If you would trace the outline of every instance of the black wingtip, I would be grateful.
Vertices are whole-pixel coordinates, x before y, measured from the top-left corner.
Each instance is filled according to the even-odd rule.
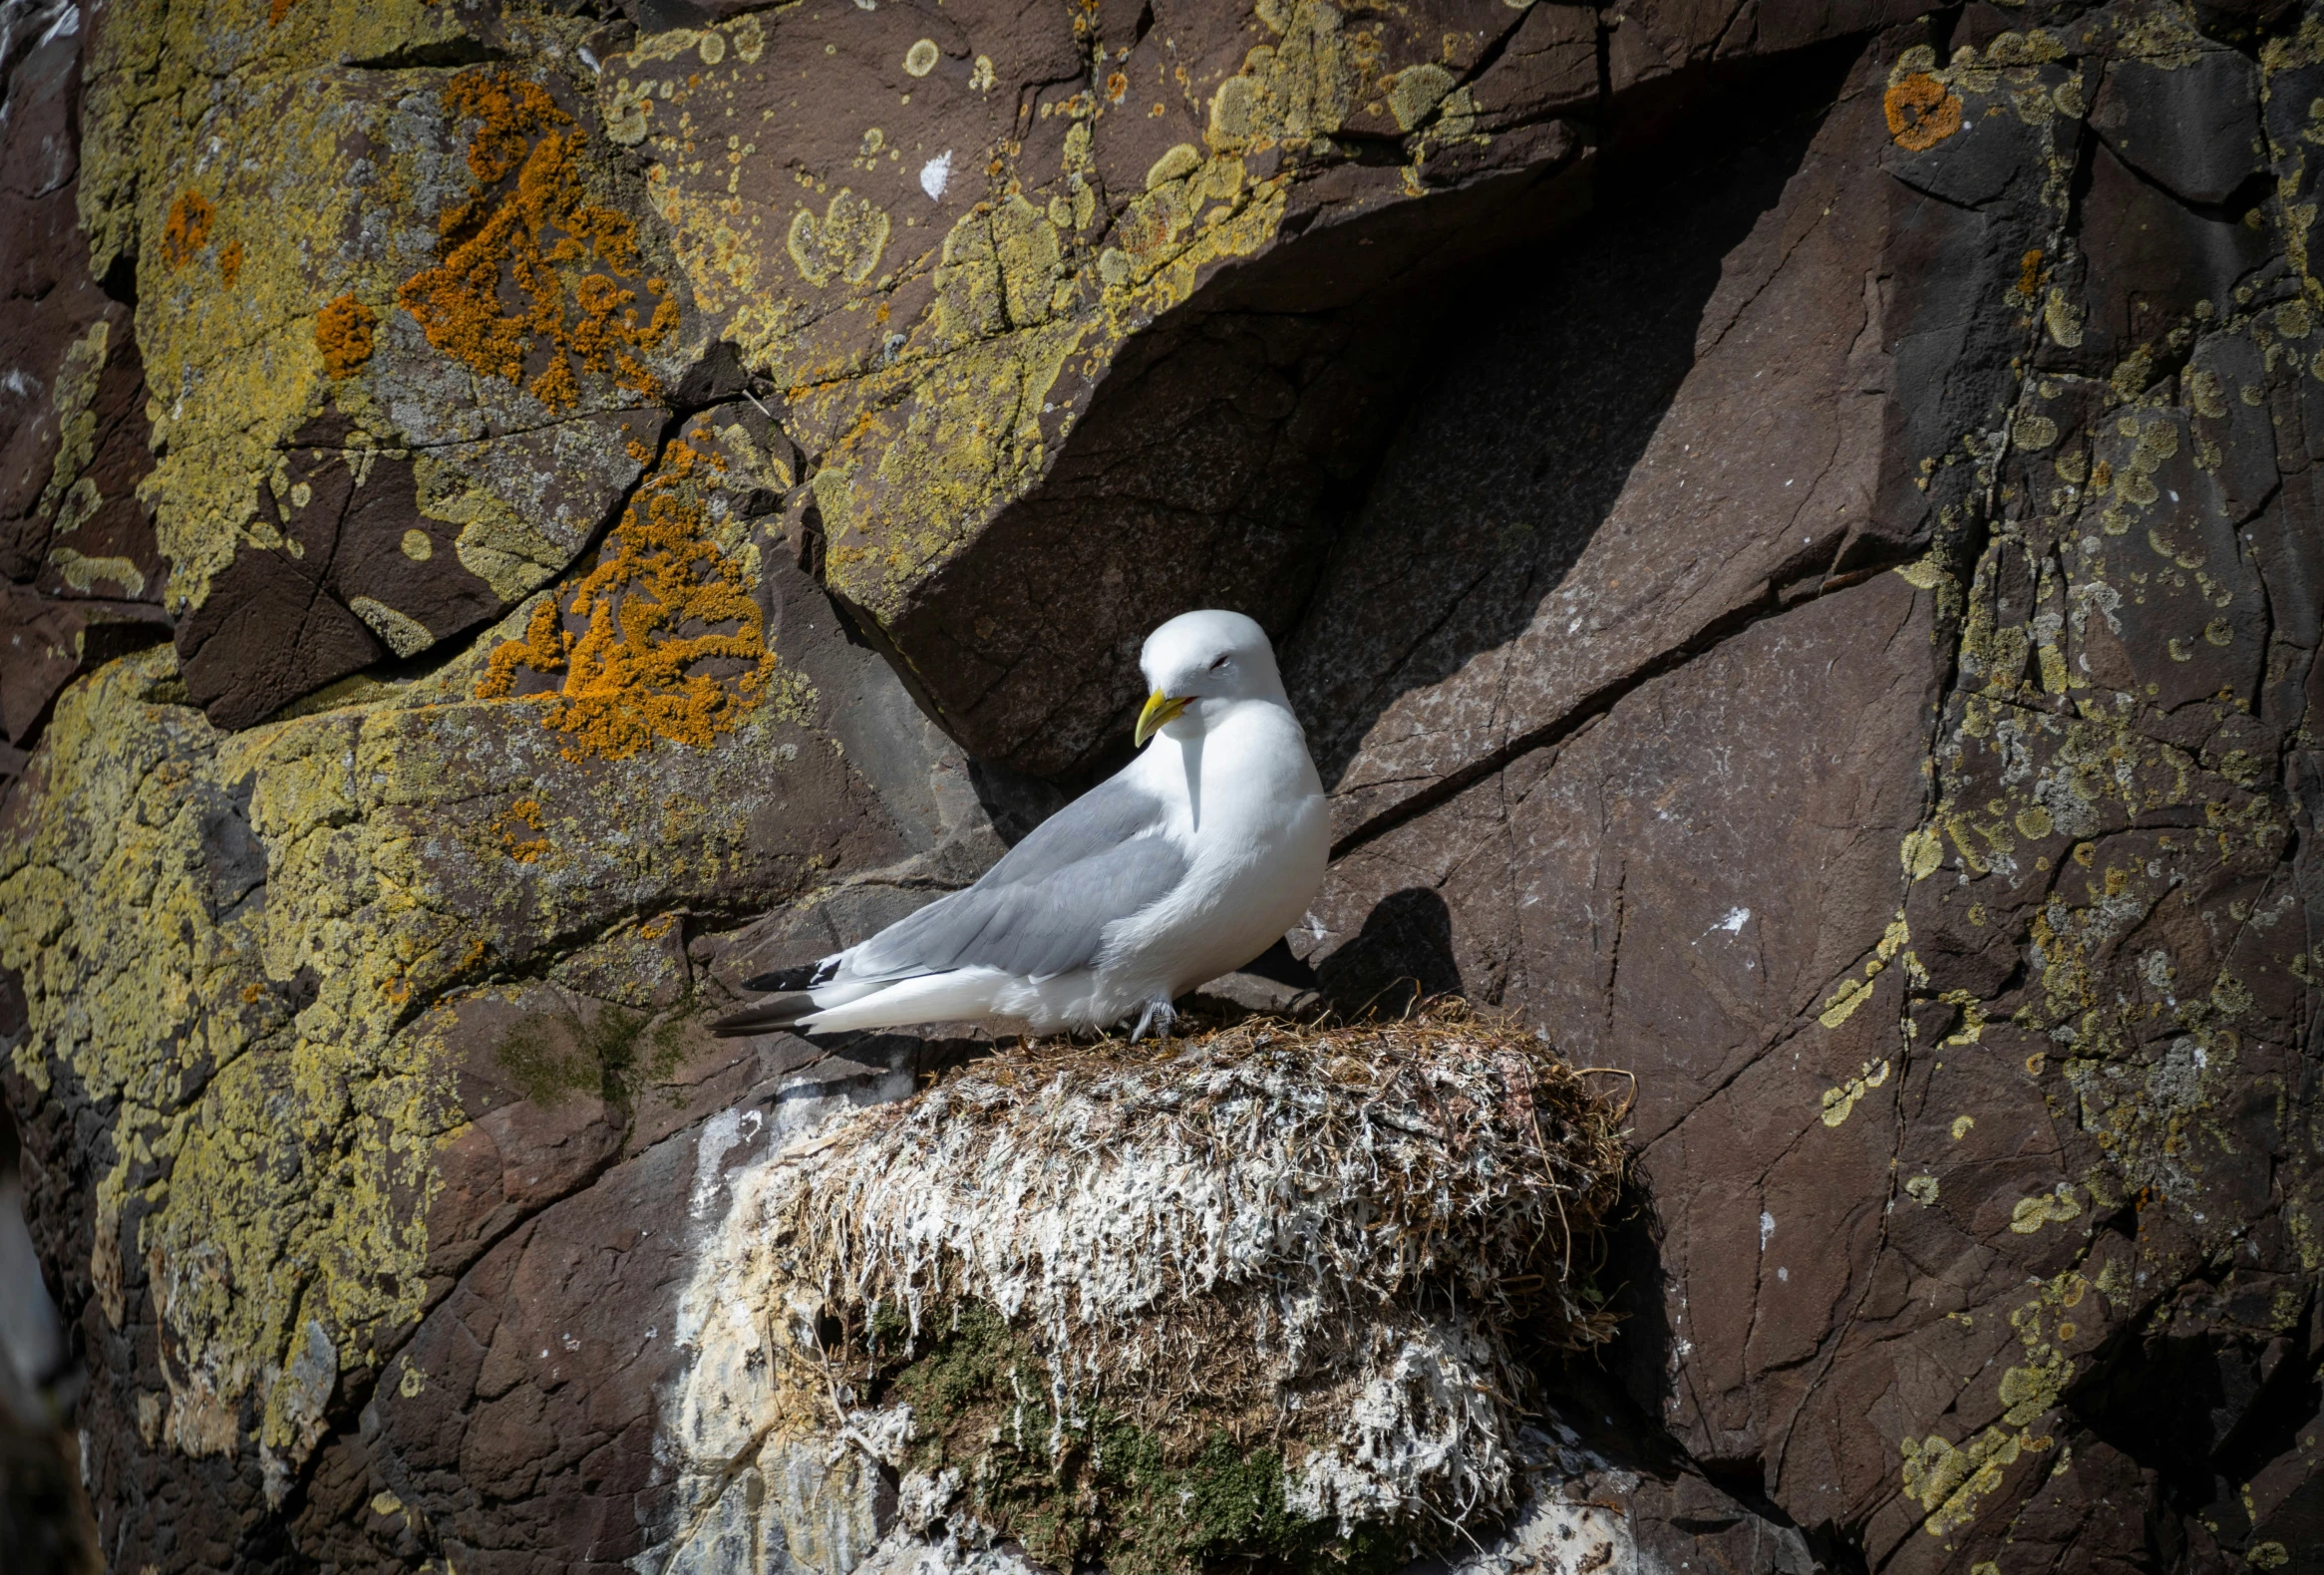
[[[720,1038],[745,1037],[790,1028],[817,1009],[811,997],[803,992],[794,991],[754,1005],[715,1021],[710,1025],[712,1034]]]
[[[826,982],[832,970],[832,959],[825,959],[815,963],[767,972],[742,981],[742,988],[753,991],[790,992],[804,991]]]

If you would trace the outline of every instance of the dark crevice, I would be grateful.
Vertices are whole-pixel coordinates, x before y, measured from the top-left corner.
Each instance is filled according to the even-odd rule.
[[[468,36],[408,45],[381,55],[347,61],[348,70],[391,71],[421,69],[453,69],[483,64],[507,61],[513,58],[508,52]]]
[[[2227,1503],[2267,1464],[2293,1453],[2324,1408],[2324,1349],[2307,1337],[2314,1324],[2313,1287],[2290,1334],[2270,1340],[2212,1329],[2174,1335],[2158,1315],[2189,1290],[2219,1291],[2228,1271],[2206,1266],[2156,1292],[2137,1318],[2108,1338],[2062,1401],[2067,1411],[2093,1434],[2158,1475],[2164,1501],[2180,1513],[2209,1516]]]
[[[711,344],[670,390],[668,397],[675,416],[682,419],[748,395],[755,379],[743,361],[740,346],[731,339],[721,339]]]
[[[1411,161],[1406,139],[1385,134],[1342,130],[1333,134],[1331,140],[1333,153],[1342,156],[1342,162],[1368,167],[1397,167]],[[1301,231],[1321,213],[1322,209],[1308,209],[1299,214]]]
[[[117,252],[99,280],[100,288],[111,299],[134,310],[138,303],[135,253],[125,250]]]
[[[1868,1575],[1868,1564],[1863,1548],[1830,1525],[1803,1526],[1767,1494],[1763,1468],[1757,1459],[1732,1467],[1698,1459],[1694,1463],[1708,1481],[1766,1522],[1801,1534],[1822,1575]],[[1684,1521],[1672,1522],[1684,1529]]]
[[[1610,111],[1613,98],[1610,57],[1612,29],[1607,25],[1604,6],[1597,8],[1594,46],[1597,90],[1596,99],[1600,124],[1604,123]]]
[[[1453,91],[1474,84],[1503,57],[1526,20],[1525,13],[1516,11],[1502,31],[1489,42],[1469,69],[1460,76]]]

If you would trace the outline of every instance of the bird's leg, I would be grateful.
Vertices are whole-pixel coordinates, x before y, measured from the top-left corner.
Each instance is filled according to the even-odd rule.
[[[1176,1014],[1173,1005],[1166,999],[1156,999],[1148,1003],[1131,1037],[1133,1044],[1144,1037],[1151,1024],[1156,1030],[1159,1038],[1166,1042],[1171,1038],[1170,1030]]]

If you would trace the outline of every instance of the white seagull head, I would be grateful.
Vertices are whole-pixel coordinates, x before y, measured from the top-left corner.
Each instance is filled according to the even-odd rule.
[[[1237,704],[1256,701],[1288,706],[1270,641],[1259,623],[1244,615],[1224,610],[1200,610],[1182,614],[1161,625],[1146,639],[1140,665],[1152,692],[1137,725],[1136,743],[1140,748],[1155,734],[1167,728],[1175,736],[1201,732]]]

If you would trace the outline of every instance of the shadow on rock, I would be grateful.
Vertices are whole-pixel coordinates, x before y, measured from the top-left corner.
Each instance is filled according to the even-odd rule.
[[[1463,982],[1453,947],[1451,912],[1443,897],[1429,888],[1411,887],[1392,893],[1376,904],[1357,938],[1331,955],[1317,970],[1318,987],[1327,1003],[1344,1016],[1397,1015],[1421,998],[1462,994]]]
[[[1285,652],[1285,675],[1328,787],[1338,788],[1376,721],[1402,695],[1449,681],[1477,657],[1522,636],[1605,522],[1698,355],[1698,334],[1729,257],[1798,170],[1822,116],[1799,111],[1830,102],[1834,65],[1817,56],[1788,68],[1786,92],[1770,93],[1764,75],[1705,84],[1683,114],[1604,156],[1596,176],[1598,212],[1548,245],[1503,256],[1451,289],[1491,307],[1452,313],[1432,381],[1412,403]]]

